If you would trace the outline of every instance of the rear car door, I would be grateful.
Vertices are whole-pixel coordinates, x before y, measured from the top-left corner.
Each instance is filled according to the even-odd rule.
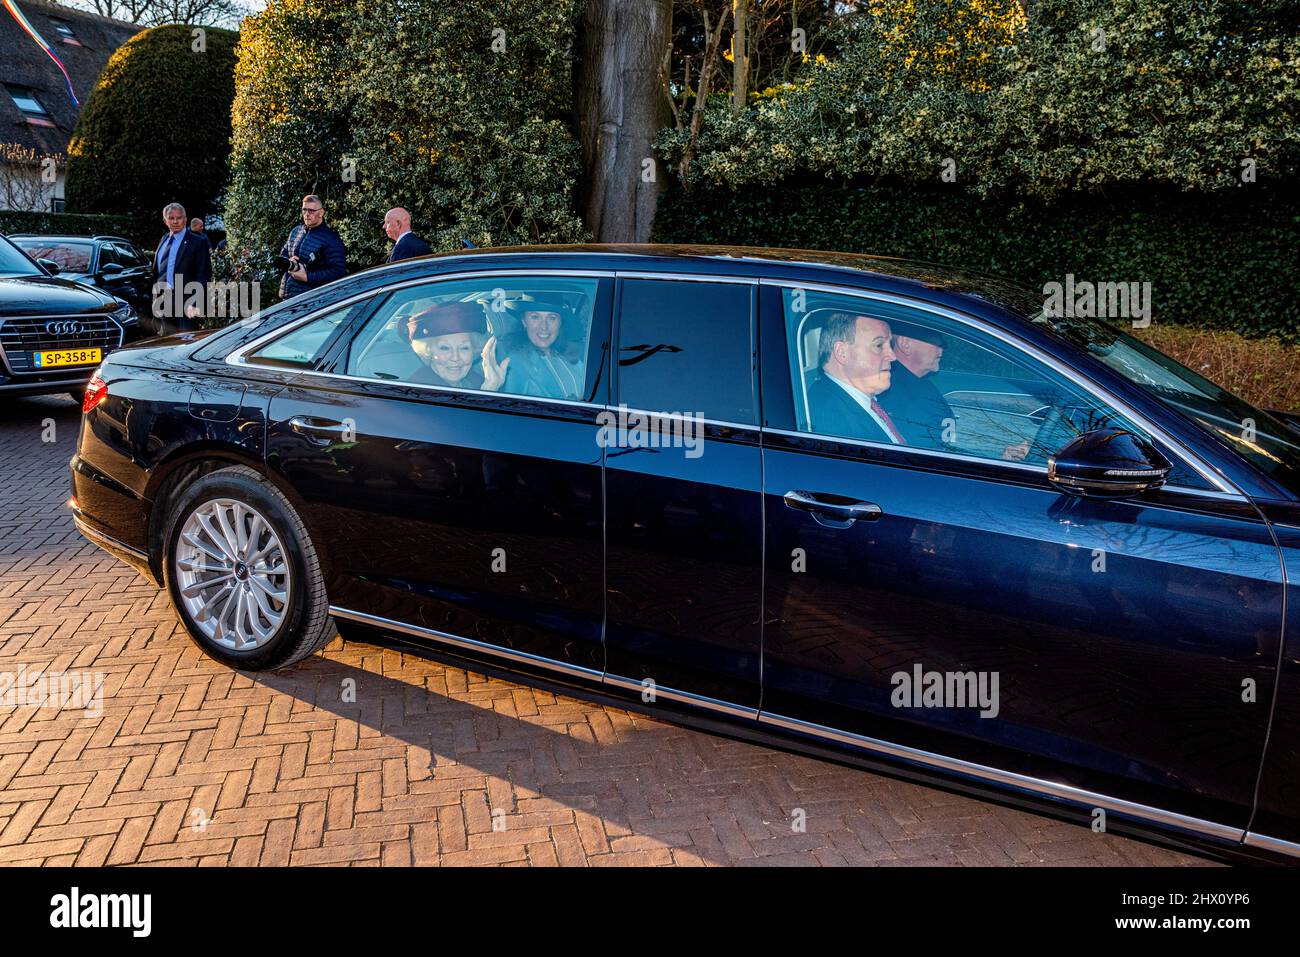
[[[331,603],[341,617],[496,650],[528,663],[599,677],[603,670],[602,484],[597,415],[603,409],[612,281],[588,274],[549,272],[535,275],[490,273],[409,283],[378,298],[374,307],[342,337],[321,366],[306,373],[272,401],[268,434],[268,466],[293,486],[304,501],[314,533],[329,559],[327,582]],[[471,387],[433,384],[407,338],[411,320],[425,310],[456,304],[483,310],[502,349],[521,338],[520,310],[540,296],[563,303],[559,347],[570,352],[580,394],[564,399]]]
[[[617,362],[605,444],[608,683],[640,691],[646,700],[682,700],[728,712],[753,716],[759,703],[761,642],[762,502],[756,378],[755,283],[748,281],[666,275],[661,278],[621,278],[618,301]]]
[[[1047,481],[1045,460],[1075,433],[1110,424],[1130,428],[1159,443],[1161,437],[1042,357],[960,314],[884,295],[764,286],[764,474],[767,556],[763,722],[1123,812],[1127,808],[1231,839],[1247,824],[1268,723],[1281,624],[1282,588],[1278,551],[1265,523],[1248,500],[1216,489],[1205,474],[1164,445],[1175,468],[1167,487],[1119,501],[1066,497]],[[919,338],[937,330],[946,344],[932,381],[952,410],[932,425],[930,445],[907,445],[811,429],[808,384],[818,372],[820,318],[835,312],[875,317]]]

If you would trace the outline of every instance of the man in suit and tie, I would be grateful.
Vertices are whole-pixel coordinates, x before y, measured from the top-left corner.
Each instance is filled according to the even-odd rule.
[[[386,262],[390,263],[429,254],[432,250],[425,241],[411,231],[412,223],[410,214],[406,209],[399,207],[388,211],[384,219],[383,227],[387,237],[395,243]]]
[[[197,327],[197,319],[202,316],[206,308],[207,286],[211,279],[211,250],[207,238],[187,228],[187,213],[179,203],[170,203],[163,209],[163,218],[168,230],[159,243],[153,259],[154,291],[153,312],[159,323],[159,331],[165,334],[175,331],[188,331]]]
[[[822,328],[819,347],[820,371],[808,388],[812,432],[899,445],[907,444],[902,435],[875,397],[890,388],[891,364],[895,357],[892,350],[890,327],[885,321],[864,315],[833,313]]]

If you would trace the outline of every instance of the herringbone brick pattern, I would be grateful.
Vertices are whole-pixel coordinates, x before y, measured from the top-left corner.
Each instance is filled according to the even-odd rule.
[[[0,863],[25,865],[422,864],[584,865],[861,864],[1200,864],[1199,859],[952,794],[706,734],[451,668],[390,650],[336,640],[323,654],[284,674],[254,677],[230,671],[203,657],[183,633],[162,593],[76,534],[64,505],[78,419],[72,403],[61,398],[7,400],[0,414],[0,671],[90,672],[104,675],[103,713],[0,705]]]

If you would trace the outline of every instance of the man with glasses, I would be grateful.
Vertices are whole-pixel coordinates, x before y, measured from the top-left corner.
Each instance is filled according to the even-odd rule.
[[[279,254],[280,259],[289,261],[280,285],[280,299],[287,299],[343,277],[346,273],[346,248],[336,231],[325,223],[323,201],[315,193],[303,197],[301,209],[303,223],[294,227]]]

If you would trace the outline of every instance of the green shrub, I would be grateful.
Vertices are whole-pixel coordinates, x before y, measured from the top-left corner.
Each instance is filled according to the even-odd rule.
[[[753,103],[739,114],[711,109],[706,116],[691,177],[702,183],[733,186],[775,183],[788,176],[889,177],[920,185],[939,184],[945,171],[963,188],[981,195],[1053,196],[1130,185],[1157,185],[1197,191],[1243,190],[1244,160],[1252,160],[1258,181],[1293,182],[1300,169],[1300,35],[1296,0],[1052,0],[918,0],[893,4],[880,0],[838,19],[832,33],[838,57],[809,60],[781,94]],[[665,130],[659,140],[660,153],[675,166],[689,137],[683,130]]]
[[[244,22],[239,49],[231,188],[226,219],[233,243],[250,252],[279,248],[296,217],[300,196],[314,191],[327,202],[327,218],[348,245],[353,267],[383,261],[389,247],[380,227],[385,210],[398,205],[411,209],[416,230],[437,249],[457,249],[463,239],[482,246],[575,241],[586,235],[573,209],[572,193],[578,174],[579,152],[568,121],[571,98],[570,65],[564,54],[572,39],[575,0],[522,0],[505,5],[489,0],[464,0],[454,6],[429,0],[273,0],[262,14]],[[497,29],[505,51],[492,50]]]
[[[235,33],[210,27],[203,29],[204,50],[197,51],[190,26],[172,25],[139,32],[113,54],[82,109],[70,143],[66,187],[68,211],[153,216],[161,233],[161,208],[170,201],[180,202],[192,217],[216,212],[228,172]]]
[[[1212,195],[1149,190],[1118,191],[1106,199],[1075,195],[1054,202],[982,200],[958,190],[882,184],[858,185],[804,178],[772,187],[671,189],[661,198],[652,239],[658,242],[721,243],[866,252],[935,262],[1002,275],[1035,291],[1072,273],[1076,280],[1152,283],[1153,321],[1232,330],[1251,335],[1272,334],[1293,342],[1300,341],[1300,323],[1293,300],[1300,285],[1300,207],[1295,192],[1256,184],[1256,192]]]

